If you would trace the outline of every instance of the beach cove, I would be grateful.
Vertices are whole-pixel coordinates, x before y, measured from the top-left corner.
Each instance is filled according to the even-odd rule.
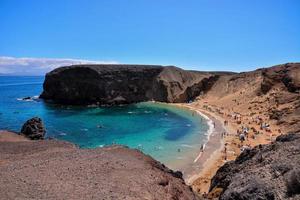
[[[212,124],[207,124],[207,119],[188,109],[164,103],[142,103],[125,106],[119,106],[112,108],[103,108],[95,106],[63,106],[48,104],[37,98],[41,88],[43,77],[1,77],[0,89],[3,96],[0,103],[2,104],[1,109],[0,121],[1,129],[19,132],[23,123],[31,117],[38,116],[42,118],[46,126],[48,138],[54,138],[71,142],[78,145],[81,148],[93,148],[102,147],[114,144],[119,144],[128,146],[132,148],[138,149],[160,161],[173,170],[181,170],[186,178],[195,174],[198,169],[199,162],[194,162],[198,156],[202,145],[206,144],[212,131],[211,128]],[[23,97],[31,97],[26,99]]]

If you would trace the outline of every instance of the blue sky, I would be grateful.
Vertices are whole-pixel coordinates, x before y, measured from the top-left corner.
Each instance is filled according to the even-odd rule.
[[[188,69],[209,70],[245,71],[260,67],[283,63],[300,61],[300,1],[294,0],[189,0],[182,1],[168,0],[47,0],[0,0],[0,56],[19,58],[43,58],[92,60],[107,62],[151,64],[174,65]]]

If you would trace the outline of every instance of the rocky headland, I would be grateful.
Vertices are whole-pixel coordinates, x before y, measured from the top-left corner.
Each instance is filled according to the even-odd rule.
[[[216,73],[188,71],[172,66],[132,65],[75,65],[56,69],[46,74],[45,82],[43,86],[44,90],[40,97],[47,100],[51,100],[57,103],[64,104],[88,104],[109,105],[126,104],[152,100],[162,102],[174,103],[185,102],[192,100],[199,95],[201,91],[205,91],[209,89],[213,83],[217,80],[220,74],[227,74],[225,73]]]

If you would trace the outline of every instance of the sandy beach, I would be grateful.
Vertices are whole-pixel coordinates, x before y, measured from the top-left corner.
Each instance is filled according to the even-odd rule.
[[[202,116],[206,116],[216,124],[203,152],[199,158],[197,158],[198,172],[190,175],[186,176],[186,183],[192,186],[194,191],[201,195],[208,193],[210,185],[211,179],[222,165],[228,161],[234,160],[241,152],[241,149],[246,146],[251,147],[261,144],[267,144],[274,140],[280,133],[279,127],[274,124],[269,125],[272,127],[271,132],[266,130],[260,130],[260,125],[253,121],[251,117],[235,117],[231,113],[229,108],[227,112],[219,107],[210,105],[208,102],[201,101],[197,101],[189,104],[175,104],[178,106],[188,108],[196,112],[200,112]],[[248,136],[243,144],[241,143],[237,134],[237,130],[241,130],[242,125],[243,126],[251,127]],[[216,196],[221,192],[217,190],[210,193],[211,197]],[[259,130],[259,133],[252,130]],[[226,126],[223,122],[227,121]]]

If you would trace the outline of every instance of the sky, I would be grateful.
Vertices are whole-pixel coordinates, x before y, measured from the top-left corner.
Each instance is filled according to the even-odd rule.
[[[61,65],[80,63],[106,63],[174,65],[186,69],[213,71],[246,71],[288,62],[300,62],[300,0],[183,0],[75,0],[0,0],[0,73],[42,74]]]

